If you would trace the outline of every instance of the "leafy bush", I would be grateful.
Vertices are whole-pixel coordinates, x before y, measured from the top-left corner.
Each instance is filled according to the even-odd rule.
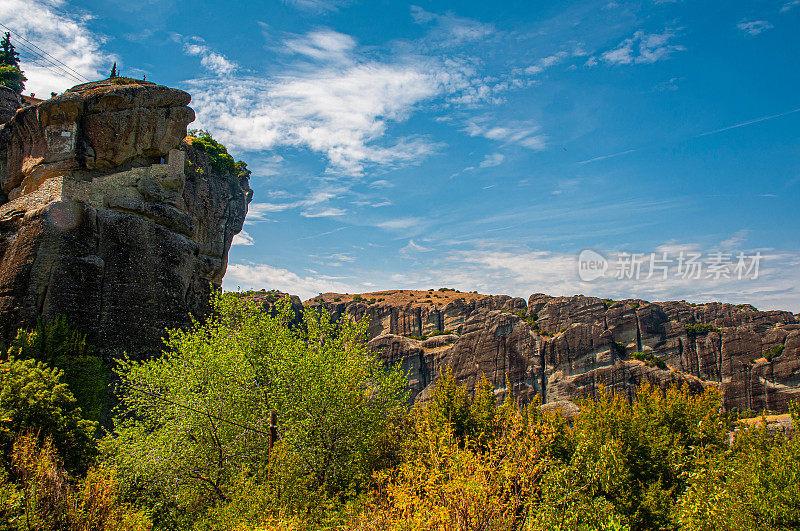
[[[63,370],[62,379],[68,386],[82,411],[84,418],[98,421],[105,404],[108,384],[108,376],[99,353],[87,344],[86,336],[71,328],[64,315],[58,315],[49,320],[37,319],[36,327],[32,330],[19,330],[9,349],[8,355],[18,359],[36,359]]]
[[[694,324],[685,324],[685,330],[688,336],[691,337],[706,335],[710,332],[714,332],[718,334],[722,334],[720,330],[714,326],[709,324],[696,323]]]
[[[783,353],[785,346],[783,345],[779,345],[770,349],[769,349],[764,352],[764,357],[766,360],[771,362],[773,359],[779,357]]]
[[[0,65],[0,84],[9,88],[18,94],[21,94],[24,89],[24,84],[27,79],[23,73],[19,68],[14,66]]]
[[[11,358],[0,363],[0,446],[6,459],[10,456],[14,440],[17,435],[29,431],[42,438],[51,437],[57,450],[64,458],[68,471],[73,472],[84,470],[93,455],[92,437],[97,427],[96,423],[85,419],[66,383],[62,381],[62,371],[32,359],[23,360]]]
[[[209,132],[201,129],[194,129],[187,132],[192,146],[208,155],[211,169],[216,173],[225,176],[239,178],[249,177],[251,173],[246,164],[242,161],[235,161],[233,157],[227,152],[227,148],[214,139]]]
[[[6,514],[16,513],[11,521],[25,522],[18,528],[39,529],[142,531],[150,529],[150,524],[142,510],[135,509],[120,498],[114,468],[91,468],[84,479],[74,482],[62,465],[61,460],[50,436],[41,441],[34,434],[28,433],[16,438],[11,456],[12,469],[17,483],[6,483],[2,486],[17,492],[21,500],[17,507],[7,499],[2,508]]]
[[[656,355],[651,351],[643,352],[637,351],[632,354],[632,358],[645,362],[648,366],[652,367],[656,367],[663,370],[667,369],[667,365],[661,358]]]
[[[144,362],[124,361],[119,364],[123,404],[115,422],[115,437],[105,440],[105,450],[116,465],[127,496],[164,508],[155,517],[159,525],[186,525],[172,520],[174,513],[191,520],[201,518],[204,509],[228,503],[262,504],[259,512],[289,510],[317,517],[343,493],[362,490],[388,450],[384,436],[405,408],[405,382],[401,372],[385,369],[381,361],[363,345],[368,321],[351,322],[346,316],[334,324],[325,310],[305,309],[303,330],[290,329],[291,309],[288,300],[277,301],[278,316],[272,317],[247,300],[221,294],[212,300],[213,316],[203,323],[195,322],[187,331],[171,330],[164,355]],[[279,439],[270,454],[270,410],[277,411]],[[245,484],[261,495],[241,501]]]

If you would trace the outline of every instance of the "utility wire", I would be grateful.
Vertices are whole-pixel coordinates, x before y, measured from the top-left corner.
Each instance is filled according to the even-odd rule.
[[[16,44],[17,47],[41,61],[48,63],[47,68],[56,69],[54,71],[63,76],[65,76],[83,83],[86,79],[74,74],[55,63],[53,60],[49,59],[28,45],[18,41]]]
[[[24,41],[37,50],[56,63],[62,65],[66,72],[70,72],[75,76],[87,82],[89,81],[86,77],[81,74],[71,67],[50,54],[32,42],[21,35],[15,32],[4,24],[0,23],[0,27],[4,28],[19,39]]]
[[[18,42],[17,47],[30,54],[37,60],[49,63],[47,64],[39,65],[50,70],[59,75],[70,79],[79,83],[84,83],[86,78],[80,78],[66,70],[65,70],[24,44]]]

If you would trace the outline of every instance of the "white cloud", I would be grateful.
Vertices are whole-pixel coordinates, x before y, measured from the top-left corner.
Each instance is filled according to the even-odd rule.
[[[643,31],[639,30],[630,38],[624,40],[615,48],[601,54],[599,58],[607,64],[650,64],[669,57],[673,52],[686,50],[682,45],[668,44],[676,35],[672,30],[666,30],[662,33],[654,33],[648,34]],[[592,66],[598,62],[594,58],[590,58],[586,65]]]
[[[504,161],[505,157],[502,153],[493,153],[485,156],[484,160],[479,164],[479,168],[485,168],[494,167],[500,165]]]
[[[787,12],[793,9],[799,5],[800,5],[800,0],[792,0],[787,2],[781,7],[780,12],[783,13]]]
[[[424,253],[432,251],[432,249],[418,244],[411,239],[409,239],[408,243],[403,247],[399,250],[399,255],[407,258],[411,258],[415,254],[420,253]]]
[[[463,129],[469,136],[475,137],[480,136],[507,144],[515,144],[537,151],[546,149],[547,136],[540,133],[541,128],[537,125],[530,122],[520,121],[514,121],[495,123],[488,116],[474,118],[466,123]]]
[[[376,226],[387,230],[404,230],[419,226],[423,220],[417,217],[405,217],[403,218],[399,218],[377,223]]]
[[[243,230],[238,233],[238,234],[234,235],[231,246],[232,245],[252,246],[255,243],[253,237]]]
[[[201,125],[212,128],[221,141],[233,148],[256,151],[285,146],[308,149],[324,154],[329,162],[329,170],[352,175],[361,175],[367,166],[393,167],[399,165],[416,164],[439,149],[440,145],[422,137],[406,136],[389,145],[380,142],[385,135],[389,122],[405,121],[419,103],[441,95],[455,93],[463,82],[464,73],[408,60],[397,63],[372,61],[351,63],[344,66],[332,67],[323,65],[277,78],[265,79],[248,76],[217,82],[206,79],[190,82],[194,89],[194,103]]]
[[[720,242],[720,247],[727,249],[732,249],[741,248],[741,245],[746,241],[750,231],[746,229],[742,229],[733,234],[732,236]]]
[[[636,151],[635,149],[630,149],[624,151],[605,155],[597,156],[590,159],[584,160],[579,162],[579,164],[589,164],[595,162],[628,154],[632,153]]]
[[[435,25],[428,38],[438,43],[451,46],[485,39],[496,33],[493,25],[462,17],[450,13],[444,14],[438,14],[429,12],[418,6],[411,5],[411,14],[415,23],[423,25],[430,24]]]
[[[773,28],[774,26],[767,21],[763,20],[744,20],[737,24],[737,28],[747,34],[751,36],[755,36],[765,31]]]
[[[339,208],[333,207],[326,207],[320,208],[310,209],[302,212],[301,215],[307,218],[330,217],[341,216],[346,214],[347,210]]]
[[[560,51],[555,54],[540,59],[532,65],[526,68],[525,72],[532,75],[536,75],[541,73],[547,69],[561,62],[571,55],[565,51]]]
[[[356,41],[351,36],[337,32],[327,28],[322,28],[301,36],[297,36],[285,40],[282,46],[286,51],[302,55],[315,60],[324,61],[334,61],[343,62],[351,60],[351,54],[356,46]]]
[[[266,264],[244,263],[229,264],[224,280],[224,289],[233,290],[240,287],[244,289],[276,289],[300,296],[303,300],[324,292],[354,292],[358,291],[358,286],[343,283],[340,279],[322,276],[300,276],[286,269],[274,267]]]
[[[350,5],[351,1],[349,0],[283,0],[287,3],[298,9],[309,12],[316,13],[324,13],[337,11],[341,8]]]
[[[260,203],[252,202],[248,205],[248,209],[245,224],[251,225],[260,222],[265,222],[274,221],[267,217],[267,213],[280,211],[284,209],[276,208],[274,203]]]
[[[89,14],[70,15],[63,12],[67,7],[65,0],[3,0],[0,4],[0,20],[14,32],[10,37],[21,57],[21,66],[28,80],[25,86],[25,93],[35,93],[39,96],[49,97],[50,92],[61,92],[77,84],[104,78],[117,58],[103,49],[106,38],[91,31],[87,25],[93,19]],[[44,56],[44,50],[50,57]]]
[[[261,221],[270,221],[265,215],[270,212],[282,212],[288,210],[300,208],[305,209],[301,212],[302,216],[310,218],[320,217],[337,216],[346,214],[346,210],[334,207],[329,204],[330,201],[337,198],[348,189],[342,185],[335,186],[323,186],[309,192],[301,199],[282,203],[266,202],[250,203],[246,223],[251,224]]]
[[[184,44],[184,51],[187,55],[200,57],[200,61],[202,66],[212,73],[218,76],[226,76],[232,74],[238,67],[235,63],[229,60],[222,55],[214,51],[206,45],[202,39],[198,37],[191,37]]]

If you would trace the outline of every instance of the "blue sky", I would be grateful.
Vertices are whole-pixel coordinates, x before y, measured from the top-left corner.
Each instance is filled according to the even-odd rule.
[[[1,0],[0,21],[90,80],[105,74],[115,59],[122,73],[190,91],[198,118],[195,125],[209,130],[252,168],[255,197],[244,231],[232,249],[225,288],[275,288],[309,297],[323,291],[357,292],[393,288],[451,287],[527,297],[534,292],[699,301],[720,300],[800,311],[800,224],[796,213],[800,196],[800,0],[705,2],[696,1],[470,2],[329,1],[313,0],[244,2]],[[760,252],[758,278],[680,277],[677,262],[680,252],[751,257]],[[622,253],[668,255],[669,274],[630,279],[613,274]],[[46,94],[75,84],[22,49],[31,90]],[[592,249],[610,260],[608,275],[593,281],[580,280],[576,258],[583,249]]]

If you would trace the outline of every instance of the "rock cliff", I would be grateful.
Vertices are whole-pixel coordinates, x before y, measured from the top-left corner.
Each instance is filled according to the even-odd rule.
[[[593,395],[601,384],[622,393],[633,394],[637,385],[646,380],[662,387],[673,383],[684,384],[696,391],[713,384],[722,390],[726,409],[785,411],[787,402],[800,397],[800,323],[795,315],[781,311],[758,311],[751,306],[714,303],[697,305],[683,302],[652,303],[640,300],[613,301],[581,296],[561,297],[533,294],[528,301],[516,298],[444,291],[396,291],[356,295],[324,294],[304,303],[309,306],[325,306],[333,316],[347,315],[357,318],[367,314],[371,321],[369,345],[389,364],[400,363],[408,375],[412,394],[424,400],[442,366],[452,367],[457,378],[473,387],[483,373],[494,383],[498,396],[504,395],[509,384],[516,396],[526,398],[538,393],[546,403]]]
[[[241,229],[252,194],[246,177],[214,174],[206,154],[186,143],[186,127],[194,118],[188,93],[147,82],[117,78],[78,86],[39,104],[19,109],[0,130],[0,339],[7,341],[16,328],[29,325],[39,316],[66,315],[71,324],[88,335],[88,340],[110,354],[124,350],[135,356],[158,350],[164,328],[185,325],[189,314],[203,312],[212,286],[220,286],[232,239]]]

